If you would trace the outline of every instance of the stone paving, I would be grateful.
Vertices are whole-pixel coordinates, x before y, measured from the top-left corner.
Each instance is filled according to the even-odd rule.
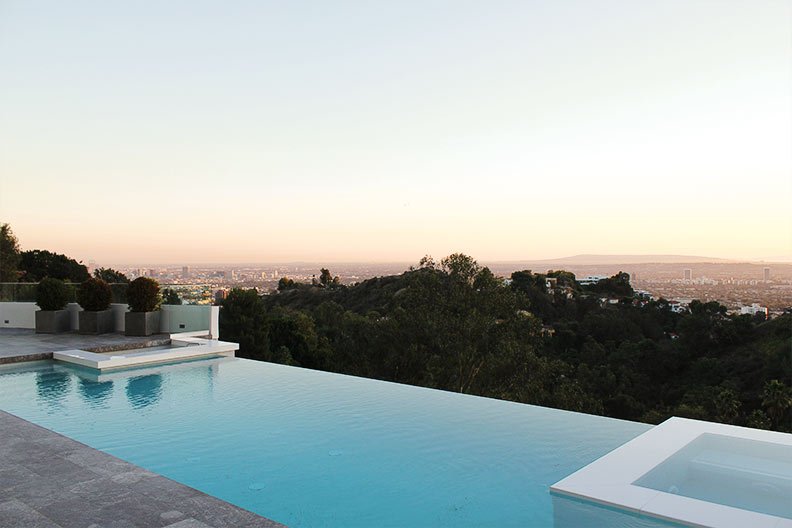
[[[78,349],[101,352],[161,345],[169,343],[168,335],[163,334],[146,337],[128,337],[122,334],[83,335],[75,332],[56,334],[37,334],[31,329],[11,329],[1,328],[0,333],[0,364],[7,363],[45,359],[51,359],[54,351]]]
[[[282,525],[116,458],[0,410],[0,527],[49,528],[247,528],[276,528]]]

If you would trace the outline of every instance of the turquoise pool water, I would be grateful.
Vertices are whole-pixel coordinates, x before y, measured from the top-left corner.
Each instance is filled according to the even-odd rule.
[[[103,375],[48,361],[0,367],[0,409],[292,527],[397,527],[556,526],[548,486],[649,429],[647,425],[526,405],[240,359],[222,358]],[[622,526],[647,526],[647,520],[629,518]]]

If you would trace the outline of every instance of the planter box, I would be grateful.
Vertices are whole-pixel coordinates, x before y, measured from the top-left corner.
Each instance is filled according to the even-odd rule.
[[[49,311],[39,310],[35,312],[35,329],[36,333],[55,333],[68,332],[70,329],[70,313],[66,310]]]
[[[108,309],[103,311],[83,311],[79,312],[79,334],[97,334],[110,333],[115,330],[113,311]]]
[[[125,335],[130,336],[148,336],[159,332],[160,326],[160,311],[152,312],[125,312]]]

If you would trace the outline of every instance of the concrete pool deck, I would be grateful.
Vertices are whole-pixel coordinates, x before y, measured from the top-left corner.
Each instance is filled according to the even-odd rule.
[[[283,525],[136,466],[0,410],[0,526],[34,528],[151,528],[230,528],[234,527],[277,528]]]
[[[15,329],[1,328],[0,333],[0,364],[47,359],[52,359],[54,352],[75,349],[88,350],[94,352],[107,352],[125,349],[164,345],[170,343],[169,334],[159,334],[147,337],[131,337],[119,334],[84,335],[73,332],[57,334],[38,334],[32,329]]]

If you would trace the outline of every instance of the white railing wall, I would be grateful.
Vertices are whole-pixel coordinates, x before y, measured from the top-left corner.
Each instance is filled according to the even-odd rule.
[[[160,322],[160,333],[167,333],[194,332],[205,331],[213,339],[219,339],[219,307],[204,305],[163,305],[161,309]],[[35,329],[35,312],[40,308],[33,302],[0,302],[0,328],[12,328]],[[125,319],[124,315],[128,310],[128,304],[111,304],[111,308],[114,318],[116,332],[123,332],[125,328]],[[76,331],[78,326],[80,306],[75,303],[69,303],[66,308],[70,314],[71,329]]]
[[[35,328],[35,313],[39,307],[33,302],[0,302],[0,328]]]

